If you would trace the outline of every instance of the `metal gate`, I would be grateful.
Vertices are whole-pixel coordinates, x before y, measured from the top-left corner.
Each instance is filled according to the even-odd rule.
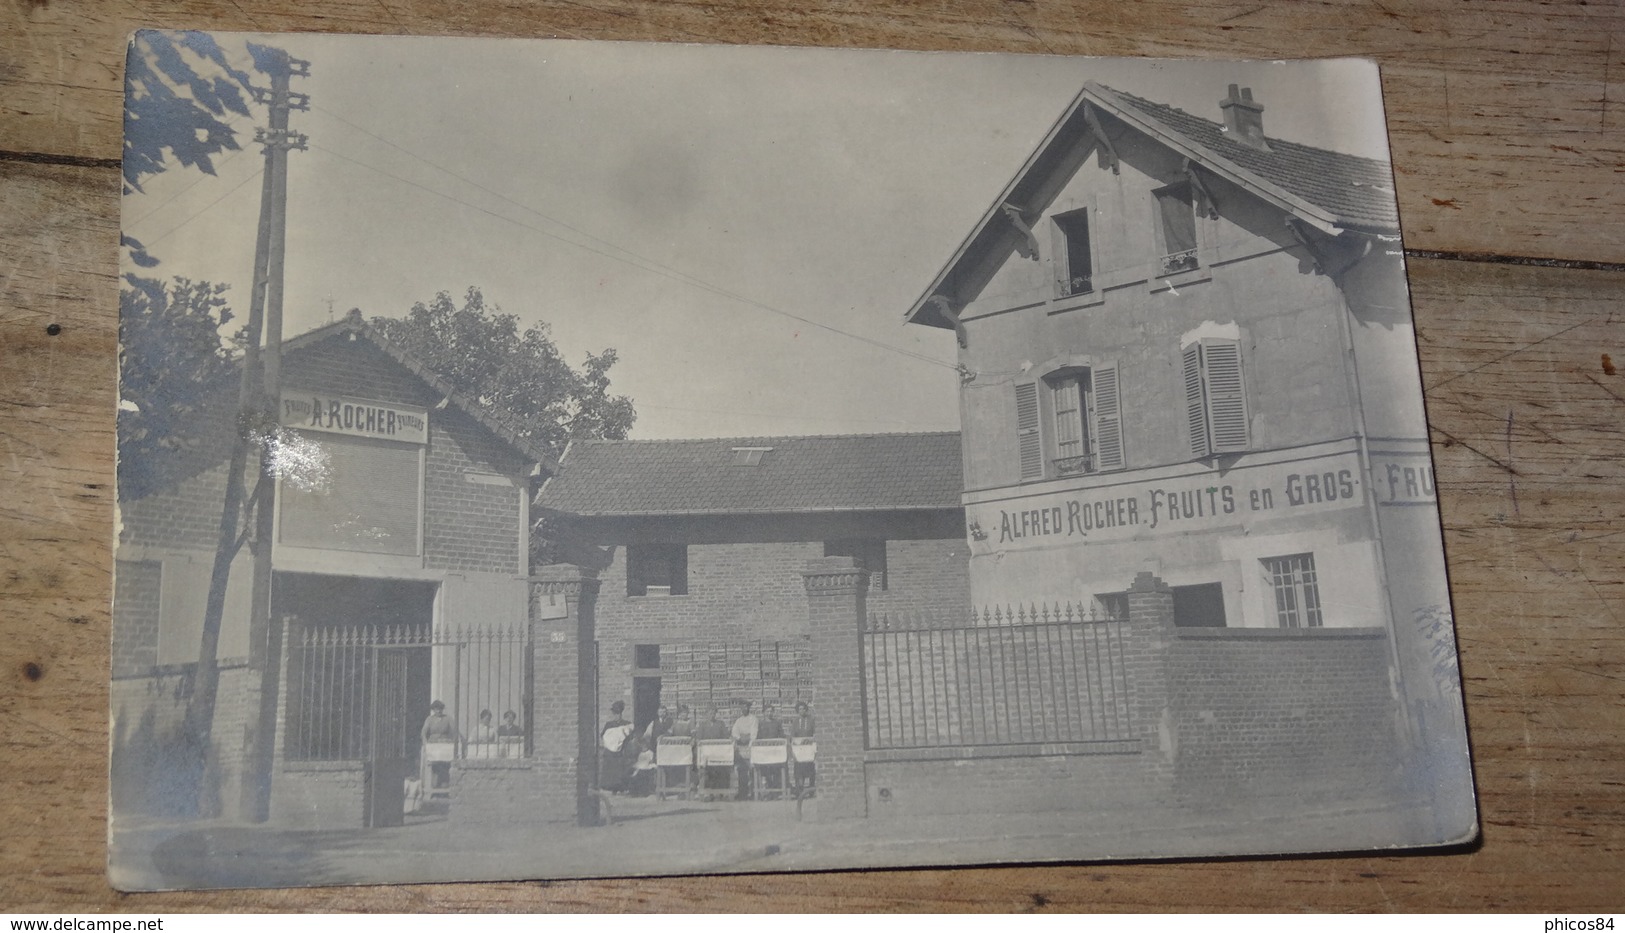
[[[529,626],[521,624],[435,631],[428,625],[352,626],[304,626],[289,620],[284,756],[287,761],[359,761],[367,766],[367,825],[397,825],[402,821],[404,782],[421,771],[421,727],[432,699],[443,701],[458,730],[457,757],[522,757],[530,753],[532,671]],[[512,723],[502,721],[506,713],[513,713]],[[481,711],[492,714],[482,722]]]

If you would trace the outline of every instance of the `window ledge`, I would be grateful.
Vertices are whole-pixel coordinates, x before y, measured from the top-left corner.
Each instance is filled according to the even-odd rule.
[[[1053,315],[1102,306],[1105,302],[1104,290],[1097,287],[1094,291],[1070,296],[1054,298],[1046,302],[1046,314]]]
[[[1290,640],[1294,639],[1347,640],[1380,639],[1386,637],[1386,630],[1381,627],[1328,627],[1306,628],[1234,627],[1177,627],[1173,628],[1178,638],[1196,640]]]
[[[1207,283],[1212,281],[1212,275],[1208,266],[1204,265],[1194,269],[1163,276],[1159,276],[1149,280],[1149,291],[1154,294],[1160,292],[1177,291],[1178,289]]]
[[[686,594],[638,595],[629,595],[625,598],[632,601],[657,601],[661,602],[673,600],[681,600],[689,598],[692,594],[684,593]]]

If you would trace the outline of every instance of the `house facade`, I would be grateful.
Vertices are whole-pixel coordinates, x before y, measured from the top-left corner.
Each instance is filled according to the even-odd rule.
[[[1445,567],[1389,164],[1276,139],[1265,131],[1264,105],[1233,85],[1211,121],[1092,82],[1084,88],[909,311],[909,322],[956,331],[960,347],[964,477],[972,597],[978,605],[1081,600],[1120,615],[1136,575],[1150,573],[1171,587],[1175,633],[1265,647],[1270,632],[1325,639],[1376,633],[1387,642],[1388,679],[1403,714],[1400,731],[1466,749],[1454,679]]]
[[[663,705],[687,704],[703,717],[709,706],[742,699],[791,706],[800,699],[816,704],[803,572],[811,560],[850,557],[870,571],[872,609],[906,613],[969,603],[958,433],[572,442],[537,498],[539,512],[574,550],[570,560],[599,570],[596,628],[600,709],[620,699],[639,728]]]
[[[166,756],[190,699],[234,436],[235,384],[219,405],[220,423],[187,463],[121,507],[116,559],[112,688],[115,749],[115,811],[179,810],[181,802],[160,799],[165,793],[193,794],[202,779],[206,811],[235,813],[246,783],[269,782],[272,819],[295,825],[353,825],[400,817],[401,779],[417,767],[420,728],[432,700],[441,700],[463,736],[474,734],[480,709],[511,710],[530,729],[528,605],[530,498],[546,454],[444,384],[352,312],[348,318],[285,342],[279,432],[274,445],[279,478],[272,548],[271,631],[254,634],[250,619],[251,558],[245,545],[232,567],[219,639],[220,682],[206,772],[189,780],[166,772]],[[274,755],[269,774],[256,774],[246,736],[254,722],[274,714]],[[267,678],[276,696],[263,698]]]

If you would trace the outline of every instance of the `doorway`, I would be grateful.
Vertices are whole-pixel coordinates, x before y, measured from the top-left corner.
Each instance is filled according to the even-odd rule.
[[[418,771],[422,743],[420,729],[431,699],[434,606],[438,583],[291,573],[278,573],[273,579],[273,610],[277,618],[290,618],[284,752],[289,761],[363,761],[366,769],[366,824],[372,826],[398,825],[404,820],[404,782]]]

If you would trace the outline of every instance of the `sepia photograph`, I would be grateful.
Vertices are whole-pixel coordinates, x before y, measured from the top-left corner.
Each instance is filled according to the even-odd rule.
[[[1385,851],[1471,843],[1479,831],[1435,481],[1377,65],[1365,60],[1231,62],[596,42],[139,31],[130,38],[125,86],[108,873],[126,891],[698,874]]]

